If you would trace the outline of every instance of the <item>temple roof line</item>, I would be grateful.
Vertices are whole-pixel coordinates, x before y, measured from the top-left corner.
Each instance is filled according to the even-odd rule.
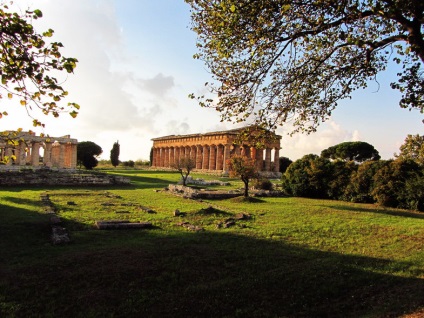
[[[228,130],[211,132],[182,135],[169,135],[150,139],[153,141],[158,141],[170,139],[175,138],[186,138],[197,137],[212,136],[225,134],[228,135],[236,135],[243,131],[254,127],[252,124],[251,126],[247,126]],[[274,135],[279,139],[281,139],[281,135]]]

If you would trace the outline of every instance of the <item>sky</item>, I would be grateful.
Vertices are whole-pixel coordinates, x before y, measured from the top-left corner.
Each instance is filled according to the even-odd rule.
[[[104,149],[100,159],[108,159],[114,142],[120,141],[120,161],[135,160],[148,160],[153,138],[174,134],[191,134],[238,128],[242,126],[229,123],[221,123],[219,113],[215,110],[200,107],[196,101],[188,98],[189,93],[200,95],[206,92],[204,82],[212,82],[212,77],[201,61],[193,59],[196,50],[196,34],[190,30],[190,7],[182,0],[17,0],[13,4],[21,9],[40,9],[43,13],[43,18],[33,22],[37,31],[42,32],[50,28],[56,32],[51,40],[62,42],[64,46],[63,55],[77,58],[79,62],[74,74],[58,76],[69,94],[65,102],[76,102],[82,107],[75,120],[65,113],[56,118],[41,115],[35,111],[31,114],[46,124],[45,128],[33,128],[31,119],[20,104],[18,99],[2,100],[1,108],[10,114],[0,119],[0,131],[21,128],[56,137],[68,135],[81,141],[93,141]],[[366,89],[356,91],[349,100],[342,101],[329,119],[319,127],[317,132],[309,135],[299,134],[289,137],[291,129],[289,124],[279,127],[276,132],[282,136],[280,155],[295,160],[307,154],[319,154],[324,149],[344,141],[364,141],[373,145],[384,159],[393,158],[408,134],[424,134],[423,115],[418,112],[401,109],[398,104],[400,94],[389,87],[396,70],[394,66],[378,76],[378,83],[371,82]]]

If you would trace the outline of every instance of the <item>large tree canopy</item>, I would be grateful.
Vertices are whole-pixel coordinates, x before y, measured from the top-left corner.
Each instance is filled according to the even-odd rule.
[[[291,119],[296,131],[314,131],[320,122],[328,118],[340,99],[348,98],[355,89],[366,87],[369,80],[375,79],[378,73],[385,70],[391,60],[404,65],[392,87],[401,91],[400,107],[424,111],[423,65],[424,61],[424,2],[420,0],[312,0],[299,1],[287,0],[184,0],[192,6],[192,28],[198,35],[199,53],[194,57],[204,61],[219,85],[209,85],[211,91],[217,94],[219,100],[198,96],[202,106],[217,108],[223,120],[240,122],[254,116],[258,123],[271,129]]]
[[[321,157],[329,159],[337,160],[348,161],[362,162],[370,160],[378,160],[381,158],[378,151],[373,146],[365,142],[358,141],[354,142],[344,142],[330,147],[326,149],[321,152]]]
[[[82,164],[86,169],[91,170],[98,165],[98,160],[95,158],[100,155],[103,151],[101,147],[95,143],[90,141],[81,141],[83,142],[78,142],[77,149],[77,164],[81,167]]]
[[[4,2],[0,2],[0,70],[1,74],[0,93],[0,98],[6,97],[10,99],[16,97],[20,104],[25,107],[29,115],[33,117],[31,112],[33,106],[37,107],[46,115],[51,114],[57,118],[62,111],[68,111],[72,118],[76,116],[79,105],[75,103],[69,103],[65,106],[60,102],[68,94],[55,76],[61,71],[72,73],[77,64],[77,59],[62,56],[60,49],[64,46],[59,42],[46,43],[46,38],[53,36],[53,30],[50,29],[39,35],[31,23],[33,19],[41,18],[43,13],[39,10],[28,10],[20,14],[11,11]],[[33,126],[44,125],[39,119],[33,118]],[[3,108],[0,112],[0,118],[8,112]]]

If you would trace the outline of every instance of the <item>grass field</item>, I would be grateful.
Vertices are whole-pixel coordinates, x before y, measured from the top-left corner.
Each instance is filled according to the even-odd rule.
[[[401,210],[380,208],[372,205],[298,198],[263,198],[253,203],[233,200],[193,201],[159,190],[178,180],[178,173],[132,170],[115,170],[109,173],[124,174],[132,178],[132,186],[101,188],[9,188],[0,190],[0,317],[403,317],[424,317],[424,214]],[[72,239],[71,244],[55,246],[50,243],[49,215],[44,214],[39,196],[47,191]],[[155,227],[149,230],[95,230],[95,220],[151,221]],[[238,220],[234,226],[226,228],[216,226],[239,213],[250,214],[249,220]],[[179,225],[182,221],[205,228],[200,232],[192,232]],[[175,208],[184,213],[180,218],[172,216]],[[242,186],[237,180],[230,180],[232,188]],[[140,206],[151,208],[156,213],[146,213]],[[209,205],[215,208],[210,214],[204,212]],[[194,174],[194,177],[217,178]]]

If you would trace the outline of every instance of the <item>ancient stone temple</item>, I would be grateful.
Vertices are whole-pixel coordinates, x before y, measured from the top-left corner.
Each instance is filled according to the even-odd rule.
[[[10,132],[0,137],[0,161],[6,161],[4,165],[0,165],[0,169],[8,169],[29,166],[34,168],[41,167],[53,167],[67,169],[76,169],[77,159],[77,139],[71,139],[69,135],[60,137],[45,137],[37,136],[31,132]]]
[[[231,130],[206,133],[205,134],[171,135],[152,139],[153,143],[153,150],[152,167],[171,167],[174,162],[183,157],[187,157],[191,158],[195,161],[197,170],[214,171],[228,172],[227,162],[230,157],[234,155],[241,155],[250,157],[256,161],[258,171],[267,172],[271,175],[279,172],[279,158],[280,142],[281,136],[269,133],[267,138],[258,146],[257,140],[254,140],[253,135],[256,132],[250,128],[240,128]],[[240,139],[240,134],[247,131],[249,129],[247,134],[251,133],[253,138],[246,138]]]

